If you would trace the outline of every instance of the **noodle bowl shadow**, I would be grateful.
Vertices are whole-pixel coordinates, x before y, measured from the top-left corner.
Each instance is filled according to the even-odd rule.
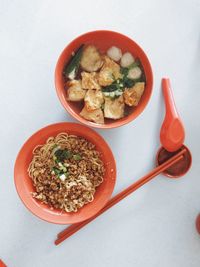
[[[47,126],[38,131],[29,138],[22,147],[16,159],[14,170],[14,177],[16,189],[20,198],[24,204],[33,214],[46,221],[58,224],[71,224],[80,222],[86,220],[95,215],[98,211],[102,209],[110,198],[114,189],[116,178],[116,166],[114,157],[108,145],[102,137],[93,130],[80,124],[63,122]],[[38,145],[43,145],[50,136],[55,136],[61,132],[65,132],[71,134],[83,137],[95,145],[97,150],[101,153],[101,158],[105,166],[105,173],[103,182],[97,187],[93,201],[85,205],[76,212],[67,213],[57,209],[52,210],[45,204],[44,204],[32,197],[31,193],[35,191],[32,181],[28,174],[27,170],[33,156],[32,151]]]

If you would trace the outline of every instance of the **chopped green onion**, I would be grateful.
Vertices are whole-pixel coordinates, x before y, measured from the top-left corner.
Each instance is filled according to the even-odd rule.
[[[77,161],[82,159],[81,155],[79,154],[74,154],[73,157],[73,159]]]

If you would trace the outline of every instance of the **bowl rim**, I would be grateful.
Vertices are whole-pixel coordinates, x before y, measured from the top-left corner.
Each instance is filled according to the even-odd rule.
[[[147,106],[150,100],[152,94],[153,88],[153,73],[151,65],[149,60],[146,54],[142,48],[135,41],[129,37],[123,34],[116,31],[108,30],[96,30],[92,31],[86,32],[76,37],[65,46],[58,58],[57,61],[54,74],[54,80],[57,96],[60,102],[64,108],[70,115],[81,123],[88,126],[95,128],[104,129],[111,129],[120,127],[127,124],[131,122],[141,115],[144,110]],[[151,81],[150,92],[146,101],[145,105],[143,105],[137,115],[133,116],[127,117],[127,119],[122,121],[117,120],[112,122],[113,123],[105,124],[98,124],[94,122],[89,121],[83,118],[78,114],[71,108],[70,107],[66,100],[63,99],[60,94],[60,88],[58,84],[57,77],[61,74],[58,70],[59,63],[69,46],[73,43],[78,39],[88,35],[90,34],[94,34],[97,33],[109,33],[118,35],[124,38],[128,39],[142,52],[145,57],[146,61],[147,62],[150,75],[149,76]]]
[[[50,223],[62,225],[67,224],[73,224],[81,222],[86,220],[92,217],[102,209],[110,199],[115,187],[116,182],[117,170],[115,158],[111,149],[107,142],[106,142],[102,136],[93,129],[90,128],[82,124],[70,122],[57,122],[59,123],[55,123],[47,125],[41,128],[35,132],[28,138],[26,140],[19,151],[16,158],[14,166],[14,182],[17,193],[19,197],[24,205],[31,213],[37,217],[42,220]],[[73,220],[68,219],[65,221],[61,220],[59,221],[60,216],[56,216],[53,218],[49,219],[47,214],[47,216],[42,215],[35,210],[30,203],[27,203],[27,195],[24,189],[22,189],[21,182],[19,182],[18,167],[21,155],[26,148],[30,141],[37,135],[43,132],[45,129],[50,128],[56,126],[60,126],[62,125],[66,125],[70,126],[73,125],[82,129],[80,132],[80,137],[81,135],[81,131],[84,129],[95,135],[106,146],[106,148],[109,152],[109,156],[113,171],[112,174],[112,187],[110,187],[108,191],[107,196],[103,202],[103,205],[100,205],[100,207],[94,209],[95,211],[94,213],[89,215],[89,216],[84,217],[84,219],[71,219]],[[39,202],[40,211],[42,208]],[[49,207],[48,210],[50,209]]]

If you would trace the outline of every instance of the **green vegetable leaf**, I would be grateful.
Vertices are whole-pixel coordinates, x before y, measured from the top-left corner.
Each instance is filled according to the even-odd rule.
[[[59,150],[55,151],[54,155],[56,158],[58,162],[62,162],[66,159],[68,159],[72,157],[72,155],[71,151],[63,149],[57,149]]]
[[[121,74],[123,74],[125,76],[129,75],[128,74],[129,68],[121,67],[120,70]]]
[[[70,80],[75,79],[76,76],[79,68],[80,61],[82,56],[84,45],[83,43],[74,54],[69,61],[64,68],[63,73],[63,75],[67,78],[72,79]]]
[[[140,67],[141,65],[140,61],[141,60],[137,59],[128,67],[128,71],[129,70],[135,67]]]
[[[135,83],[134,80],[130,79],[126,77],[123,79],[123,81],[124,87],[128,87],[128,88],[132,87]]]
[[[101,90],[104,92],[112,92],[116,90],[120,89],[120,82],[121,81],[117,80],[115,81],[110,85],[106,86]]]
[[[73,157],[74,160],[78,161],[82,159],[81,155],[79,154],[74,154]]]

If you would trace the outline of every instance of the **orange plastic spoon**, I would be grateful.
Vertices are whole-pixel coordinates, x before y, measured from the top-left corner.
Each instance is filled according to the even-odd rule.
[[[199,234],[200,234],[200,214],[199,214],[196,219],[196,227]]]
[[[160,133],[160,141],[162,145],[167,151],[172,152],[177,150],[181,147],[184,142],[185,136],[185,132],[183,124],[178,114],[175,104],[169,79],[167,78],[163,78],[162,81],[162,86],[164,97],[165,102],[166,112],[165,118],[162,125]]]

